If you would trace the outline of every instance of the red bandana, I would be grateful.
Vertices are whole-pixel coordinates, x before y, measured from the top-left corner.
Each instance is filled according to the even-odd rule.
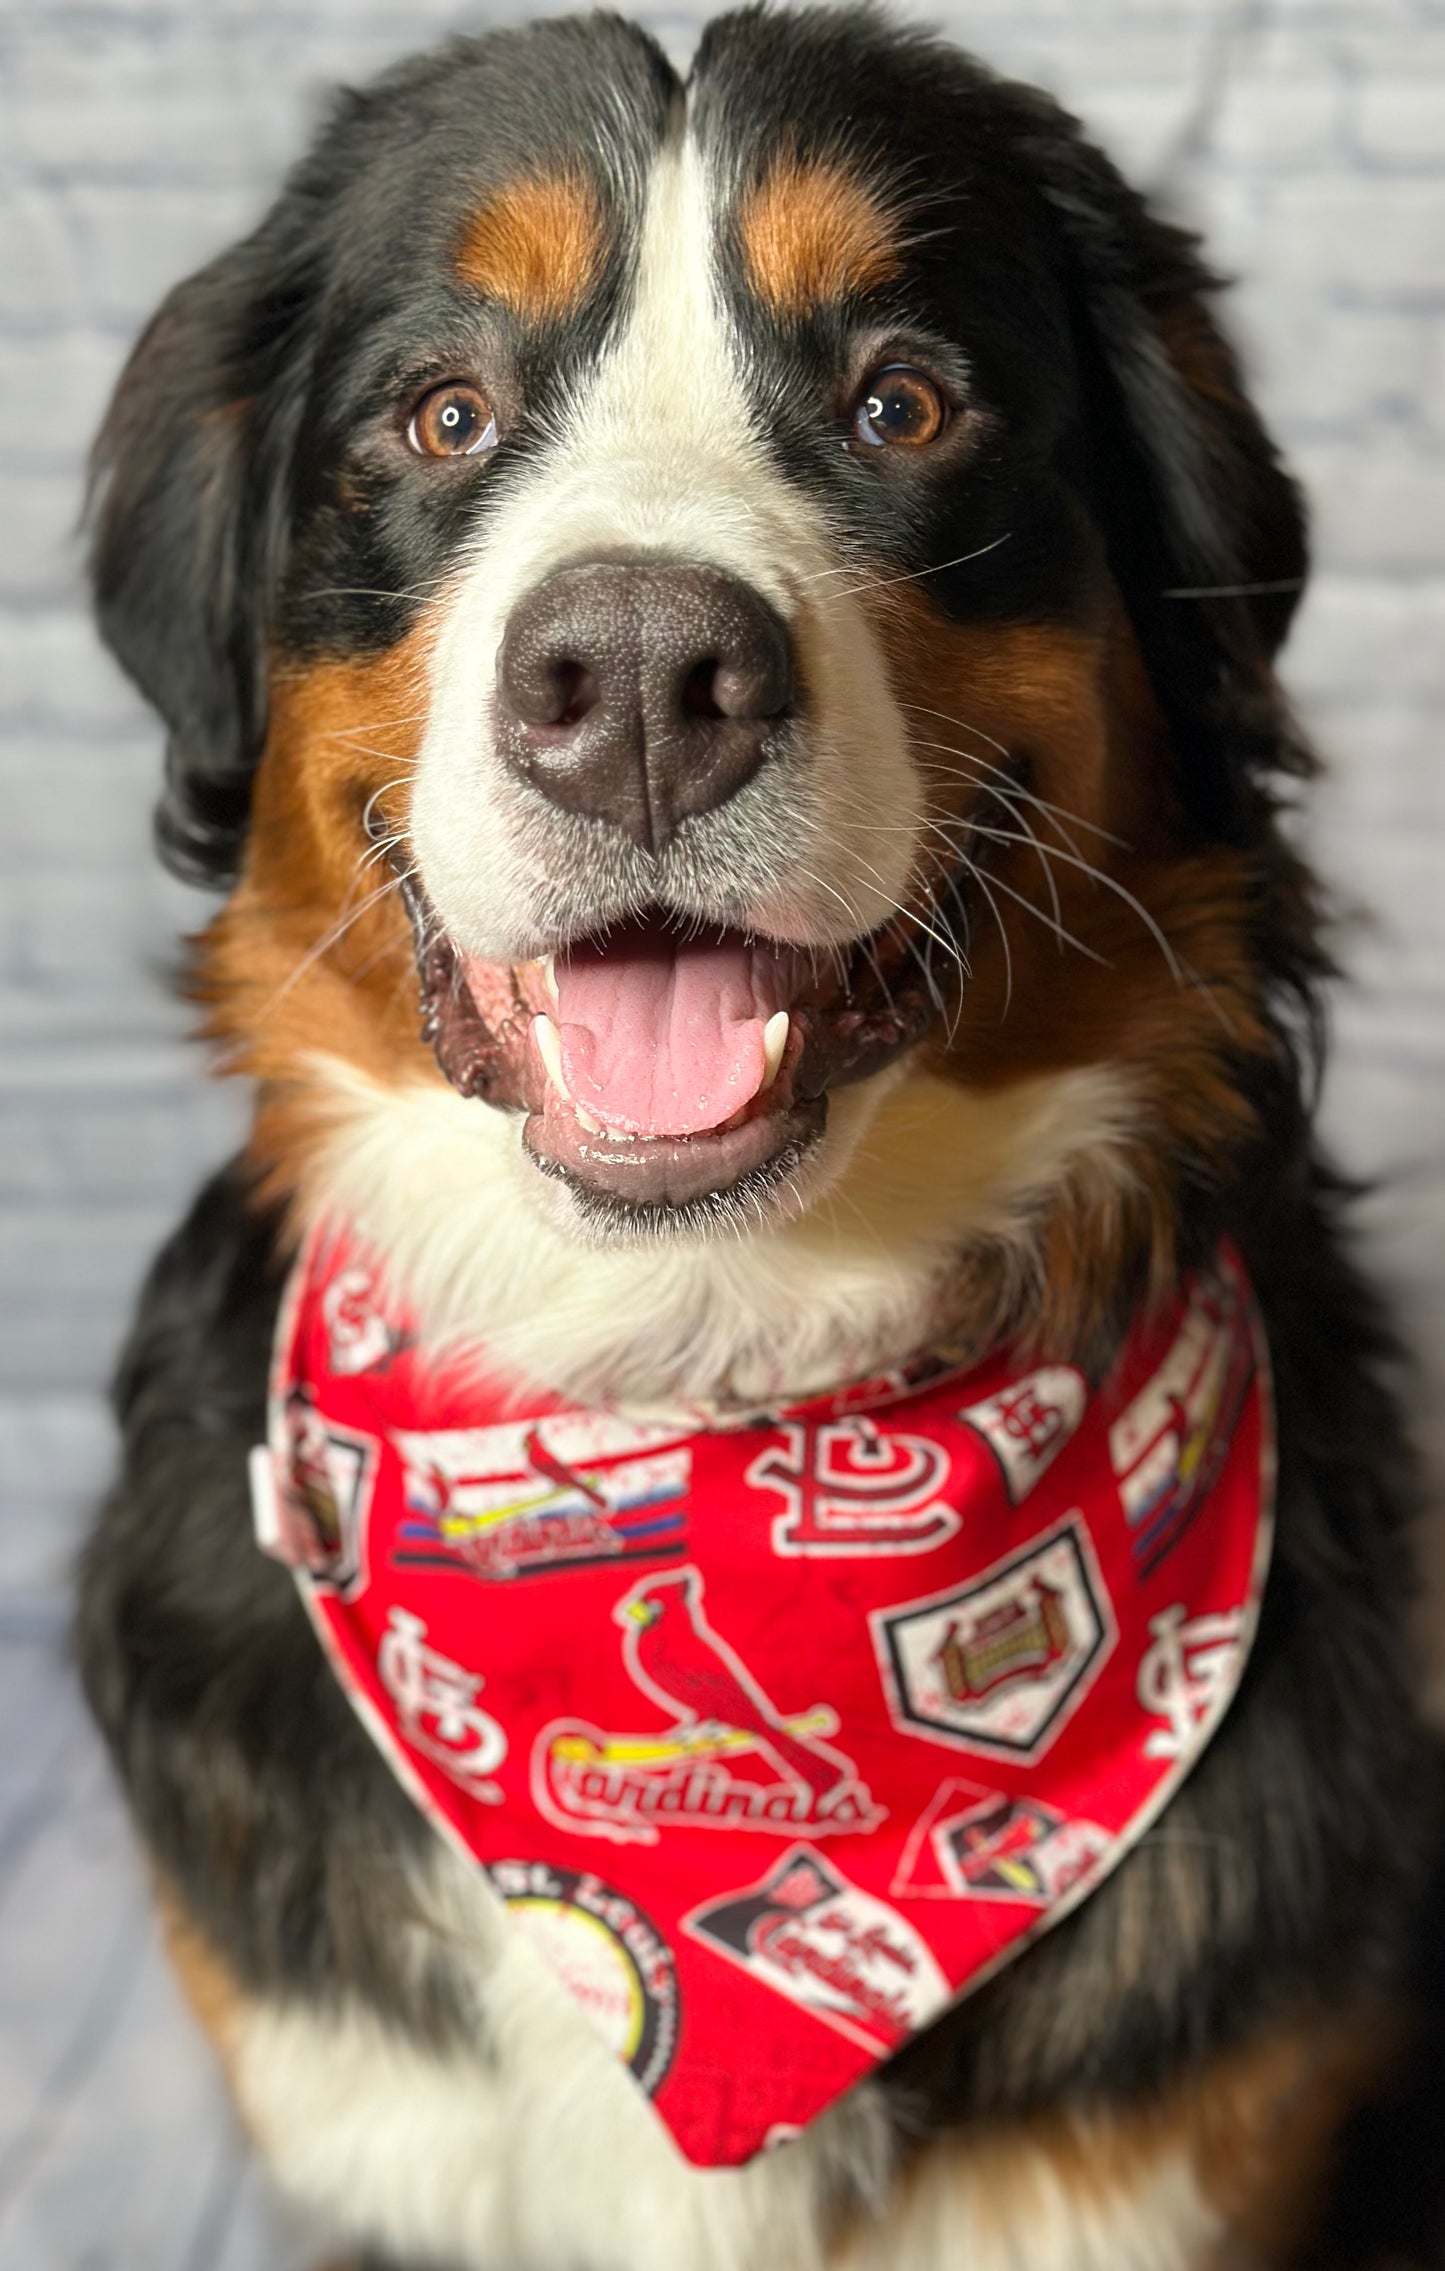
[[[1097,1393],[1072,1366],[922,1357],[903,1372],[734,1425],[639,1424],[495,1379],[427,1365],[375,1259],[349,1234],[313,1237],[291,1281],[278,1330],[268,1449],[253,1460],[261,1541],[290,1563],[336,1673],[392,1768],[439,1829],[476,1861],[697,2163],[736,2164],[799,2127],[1074,1906],[1124,1858],[1200,1755],[1235,1692],[1251,1641],[1269,1548],[1273,1464],[1265,1352],[1244,1272],[1230,1248],[1131,1336]]]

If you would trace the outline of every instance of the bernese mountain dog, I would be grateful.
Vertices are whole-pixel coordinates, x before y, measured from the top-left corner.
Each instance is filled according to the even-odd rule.
[[[257,230],[171,293],[131,356],[96,449],[92,563],[101,631],[168,729],[161,853],[228,896],[194,948],[191,986],[223,1068],[254,1083],[253,1127],[156,1262],[118,1378],[125,1464],[85,1555],[78,1630],[83,1674],[147,1850],[173,1959],[276,2176],[375,2261],[496,2271],[1157,2271],[1420,2251],[1440,2145],[1402,2156],[1413,1956],[1437,1835],[1438,1764],[1413,1700],[1408,1529],[1416,1500],[1387,1323],[1349,1258],[1311,1128],[1328,952],[1290,812],[1312,765],[1273,671],[1306,571],[1302,502],[1244,390],[1195,241],[1153,213],[1053,101],[869,10],[746,8],[711,23],[684,78],[645,31],[606,13],[457,39],[342,97]]]

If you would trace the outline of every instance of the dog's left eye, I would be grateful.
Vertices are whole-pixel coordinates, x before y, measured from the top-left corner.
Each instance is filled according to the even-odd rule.
[[[499,439],[495,415],[485,397],[475,388],[457,383],[449,383],[435,388],[417,405],[406,432],[409,443],[417,453],[433,457],[475,456],[493,451]]]
[[[894,365],[875,370],[865,382],[855,406],[853,428],[856,439],[875,447],[894,445],[917,447],[934,441],[942,431],[948,414],[945,401],[937,385],[924,373],[910,366]]]

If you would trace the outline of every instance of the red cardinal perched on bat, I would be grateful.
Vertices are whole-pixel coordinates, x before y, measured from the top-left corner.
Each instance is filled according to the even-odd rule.
[[[778,1711],[732,1649],[708,1626],[702,1611],[702,1580],[696,1568],[644,1579],[617,1604],[614,1614],[625,1633],[624,1652],[630,1674],[642,1689],[688,1722],[751,1735],[783,1772],[811,1792],[816,1810],[826,1813],[843,1791],[856,1788],[854,1763],[824,1743],[801,1737]],[[837,1717],[823,1706],[807,1713],[809,1723],[834,1731]]]

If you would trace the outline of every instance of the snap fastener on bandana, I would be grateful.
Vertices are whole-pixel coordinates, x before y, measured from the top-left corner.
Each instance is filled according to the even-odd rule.
[[[1202,1752],[1234,1696],[1252,1640],[1272,1533],[1273,1443],[1266,1348],[1241,1261],[1229,1246],[1137,1324],[1100,1388],[1068,1364],[1024,1367],[1004,1354],[967,1367],[934,1349],[896,1373],[733,1425],[643,1423],[423,1360],[411,1317],[362,1241],[334,1225],[313,1234],[292,1275],[278,1324],[268,1443],[251,1460],[259,1541],[292,1567],[325,1651],[369,1733],[426,1816],[478,1866],[695,2163],[736,2164],[798,2129],[1086,1897],[1137,1843]]]

